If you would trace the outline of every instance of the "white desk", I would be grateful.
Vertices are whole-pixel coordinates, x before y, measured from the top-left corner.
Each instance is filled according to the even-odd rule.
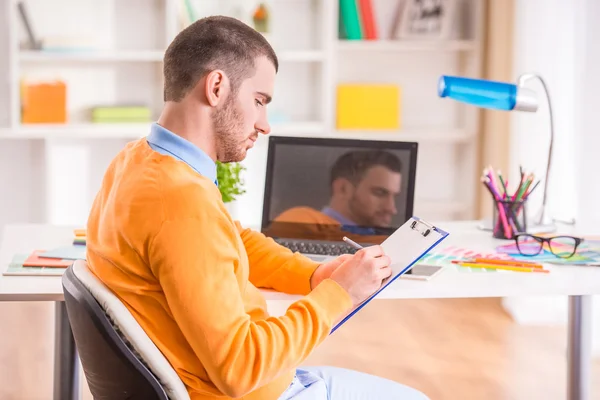
[[[549,266],[551,274],[537,274],[510,272],[482,272],[474,273],[460,272],[455,268],[449,268],[429,282],[406,280],[398,280],[379,295],[379,299],[495,297],[561,295],[569,295],[568,400],[586,400],[590,398],[591,342],[591,295],[600,293],[600,267],[581,267]],[[0,275],[0,301],[57,301],[55,364],[55,386],[54,395],[56,399],[76,398],[78,381],[75,350],[64,307],[61,277],[9,277]],[[61,227],[42,225],[10,225],[5,228],[0,254],[0,271],[4,270],[15,253],[27,253],[33,250],[56,247],[72,241],[74,227]],[[490,233],[477,230],[475,222],[444,223],[439,226],[451,234],[440,246],[454,245],[480,251],[491,251],[501,242],[493,239]],[[269,307],[281,311],[298,297],[264,290]]]

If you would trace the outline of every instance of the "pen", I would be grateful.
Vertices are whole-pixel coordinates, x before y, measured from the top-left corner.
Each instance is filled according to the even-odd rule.
[[[349,238],[344,236],[343,238],[343,242],[344,241],[356,249],[359,250],[363,248],[361,245],[355,242]]]
[[[546,263],[558,265],[571,266],[581,266],[596,267],[600,267],[600,263],[596,262],[582,263],[577,263],[569,264],[564,262],[556,261],[545,261]]]

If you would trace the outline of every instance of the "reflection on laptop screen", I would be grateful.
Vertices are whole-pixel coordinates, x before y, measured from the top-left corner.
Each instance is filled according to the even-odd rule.
[[[409,219],[412,215],[413,209],[417,147],[417,143],[382,141],[280,137],[270,137],[263,214],[262,231],[272,237],[340,241],[344,235],[366,243],[378,243]]]

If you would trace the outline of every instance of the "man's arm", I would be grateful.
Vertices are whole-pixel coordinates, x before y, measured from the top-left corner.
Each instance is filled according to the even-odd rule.
[[[247,283],[239,280],[235,272],[242,261],[239,257],[238,248],[239,238],[238,233],[225,216],[217,215],[219,211],[212,209],[203,209],[203,214],[197,218],[180,219],[164,222],[159,231],[149,244],[149,256],[151,268],[160,283],[173,316],[215,386],[227,396],[240,397],[271,381],[283,372],[297,367],[328,335],[335,321],[351,309],[353,302],[348,293],[335,281],[326,279],[308,295],[291,305],[282,317],[253,322],[245,311],[240,288]]]
[[[250,266],[250,280],[256,287],[272,289],[289,294],[308,294],[311,290],[311,278],[318,267],[318,263],[298,253],[294,253],[263,234],[249,229],[244,229],[236,220],[236,225],[243,241],[248,255]]]

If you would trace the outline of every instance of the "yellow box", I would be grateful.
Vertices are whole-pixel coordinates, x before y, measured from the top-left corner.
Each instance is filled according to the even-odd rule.
[[[379,84],[342,84],[337,86],[337,129],[369,129],[373,130],[382,129],[400,129],[400,89],[397,85]]]

